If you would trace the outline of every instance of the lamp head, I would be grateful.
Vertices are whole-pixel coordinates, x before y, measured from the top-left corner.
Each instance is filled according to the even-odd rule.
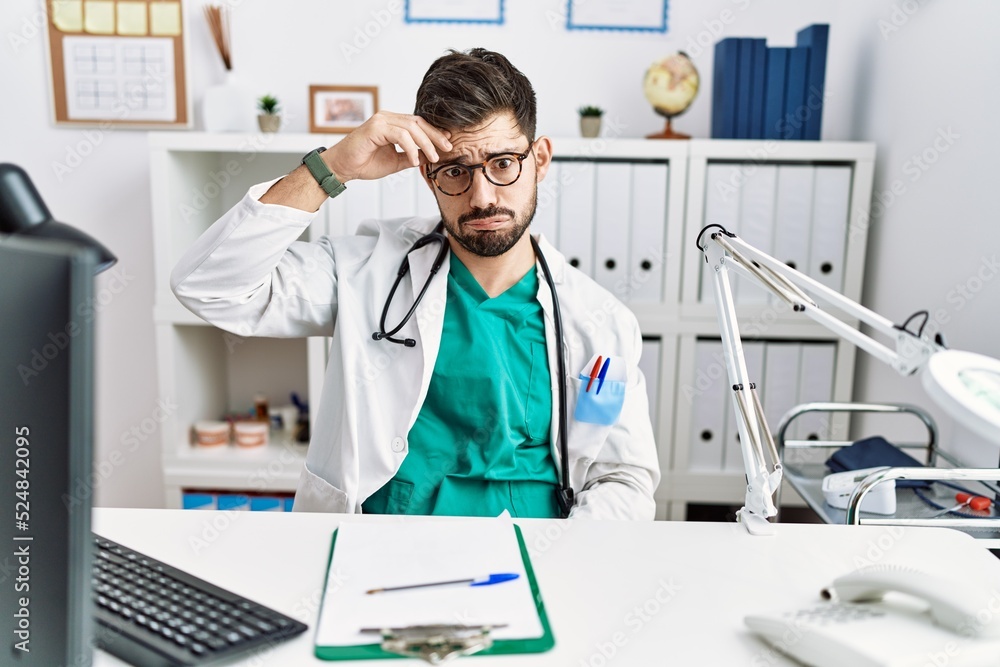
[[[923,371],[922,384],[929,395],[952,417],[959,423],[995,445],[1000,446],[1000,361],[977,353],[953,350],[941,350],[932,355]]]
[[[7,235],[16,235],[65,240],[92,248],[98,253],[98,265],[95,273],[100,273],[115,264],[117,259],[104,245],[89,235],[54,219],[27,174],[19,166],[3,162],[0,166],[0,233]]]

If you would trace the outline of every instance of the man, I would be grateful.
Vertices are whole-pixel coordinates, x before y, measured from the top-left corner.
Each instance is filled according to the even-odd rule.
[[[637,367],[642,342],[635,317],[604,289],[572,267],[542,238],[536,251],[527,230],[535,211],[538,184],[545,176],[553,156],[550,139],[535,136],[535,97],[529,81],[500,54],[475,49],[443,56],[432,64],[418,90],[414,116],[381,111],[326,151],[307,154],[303,165],[279,180],[256,186],[200,238],[173,270],[172,288],[183,304],[210,323],[239,334],[266,336],[332,336],[327,378],[294,508],[310,511],[441,514],[546,517],[652,518],[659,472],[644,381]],[[380,179],[408,168],[418,168],[439,205],[440,217],[364,222],[354,237],[296,242],[328,196],[352,196],[342,185],[354,179]],[[555,334],[558,312],[562,315],[562,341]],[[560,377],[560,353],[566,354],[565,377]],[[564,437],[568,461],[559,451]],[[412,320],[405,316],[418,299]],[[558,407],[565,393],[566,415]]]

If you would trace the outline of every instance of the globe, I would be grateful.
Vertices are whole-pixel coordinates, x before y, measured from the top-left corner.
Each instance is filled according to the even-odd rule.
[[[671,127],[672,118],[684,112],[691,105],[697,94],[699,87],[699,74],[688,56],[683,52],[676,52],[652,64],[647,70],[644,78],[643,89],[646,99],[652,104],[654,111],[667,119],[665,128],[663,132],[646,136],[650,138],[685,139],[691,136],[674,132]]]

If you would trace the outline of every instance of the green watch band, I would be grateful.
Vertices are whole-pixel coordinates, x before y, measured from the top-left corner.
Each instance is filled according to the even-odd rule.
[[[324,147],[320,147],[304,155],[302,159],[302,164],[304,164],[321,187],[331,199],[341,194],[346,189],[346,185],[340,182],[319,155],[327,149]]]

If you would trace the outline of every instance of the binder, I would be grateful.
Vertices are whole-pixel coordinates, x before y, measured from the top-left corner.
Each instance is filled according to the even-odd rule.
[[[781,139],[779,128],[779,123],[783,117],[785,106],[785,89],[787,80],[788,56],[788,49],[780,47],[767,48],[767,53],[764,108],[761,132],[761,139]]]
[[[632,218],[632,166],[626,163],[614,162],[603,162],[596,165],[596,181],[599,185],[595,194],[594,260],[594,279],[621,301],[629,301],[629,241]]]
[[[786,140],[801,140],[803,136],[806,94],[810,49],[805,47],[792,47],[788,49],[789,57],[786,86],[784,113],[782,118],[778,125],[779,138]]]
[[[808,342],[802,344],[800,368],[798,404],[821,401],[830,401],[832,396],[833,381],[836,353],[835,343],[822,343]],[[809,413],[796,419],[796,432],[792,434],[793,438],[805,440],[828,439],[830,434],[829,415],[822,413]]]
[[[571,265],[576,267],[589,276],[593,276],[594,198],[597,187],[595,183],[596,165],[591,161],[568,161],[561,166],[561,176],[562,190],[559,198],[558,227],[560,249]]]
[[[718,79],[719,94],[713,97],[713,120],[718,113],[718,135],[715,131],[716,122],[713,122],[713,138],[728,139],[737,138],[736,122],[737,118],[737,95],[739,54],[739,46],[740,40],[736,38],[725,38],[716,44],[714,74]]]
[[[440,210],[437,203],[435,192],[432,188],[437,189],[432,183],[429,188],[421,174],[415,172],[416,190],[416,208],[415,215],[422,217],[440,217]]]
[[[765,41],[761,39],[743,38],[739,40],[739,61],[738,66],[736,134],[734,138],[743,139],[754,138],[751,129],[754,72],[755,66],[754,59],[756,48],[755,43]]]
[[[778,167],[774,236],[772,256],[804,274],[809,272],[809,262],[813,208],[813,197],[814,167],[803,165],[782,165]],[[772,301],[776,301],[778,297],[772,297]]]
[[[767,54],[766,39],[753,39],[751,47],[752,54],[750,92],[750,114],[748,139],[763,139],[763,123],[766,87]]]
[[[799,31],[796,36],[796,42],[797,46],[810,48],[810,52],[806,91],[806,100],[809,113],[805,121],[802,138],[808,140],[820,140],[821,132],[827,51],[829,36],[829,24],[813,24]]]
[[[381,205],[381,181],[363,180],[350,181],[349,187],[351,191],[349,196],[339,197],[333,201],[344,200],[344,219],[343,234],[354,234],[359,224],[365,220],[382,218]]]
[[[762,383],[763,389],[762,401],[764,408],[764,415],[773,434],[776,439],[781,418],[793,407],[798,404],[799,393],[800,361],[802,344],[798,342],[766,342]]]
[[[638,367],[644,376],[649,404],[649,410],[654,430],[658,428],[659,407],[659,386],[662,342],[661,338],[642,338],[642,351]]]
[[[560,195],[561,191],[559,178],[562,162],[553,161],[544,180],[538,186],[538,190],[535,215],[531,223],[531,234],[541,234],[555,247],[560,247],[558,243],[557,226]]]
[[[324,631],[323,616],[328,613],[333,614],[333,606],[338,603],[334,598],[343,588],[336,580],[343,574],[334,570],[334,557],[339,534],[343,527],[333,533],[324,586],[324,594],[317,626],[317,643],[314,650],[316,657],[326,660],[357,660],[401,657],[384,649],[376,634],[371,643],[351,645],[320,645],[320,633]],[[475,655],[491,655],[544,652],[551,649],[555,644],[551,628],[523,536],[519,527],[510,523],[506,523],[513,529],[531,598],[541,630],[540,636],[527,638],[495,639],[492,646]],[[380,524],[377,528],[383,531],[415,529],[426,533],[426,541],[408,544],[412,547],[400,557],[427,558],[426,545],[433,545],[435,532],[447,531],[453,534],[462,528],[455,522],[427,523],[418,526],[402,524]],[[412,591],[398,591],[379,595],[404,595]],[[346,581],[350,581],[351,576],[347,574]],[[364,525],[358,524],[353,530]],[[456,622],[465,622],[462,618]],[[506,583],[497,586],[510,585]]]
[[[812,225],[812,237],[809,266],[806,272],[809,276],[838,292],[842,291],[851,187],[851,168],[847,166],[820,166],[815,168]]]
[[[416,184],[415,179],[419,176],[416,169],[406,169],[379,180],[379,193],[381,204],[381,217],[385,219],[406,218],[414,216],[416,212]]]
[[[741,189],[741,206],[739,227],[737,233],[744,241],[766,253],[771,254],[775,217],[775,200],[777,185],[777,167],[773,165],[757,165],[752,173],[748,173]],[[733,281],[734,301],[739,304],[763,304],[769,301],[770,292],[755,281],[748,281],[740,276]]]
[[[732,410],[728,404],[728,379],[721,340],[697,340],[695,344],[695,372],[687,390],[682,393],[690,397],[691,429],[689,440],[690,451],[688,467],[690,471],[707,472],[718,472],[722,469],[724,431],[727,411]]]
[[[745,472],[745,467],[742,454],[737,417],[737,409],[733,400],[731,388],[727,386],[725,392],[727,403],[727,416],[724,434],[723,459],[723,470],[729,472]],[[759,341],[750,341],[743,344],[745,361],[749,380],[757,385],[758,394],[763,402],[766,398],[762,383],[765,359],[764,343]]]
[[[704,219],[703,225],[719,224],[732,232],[739,234],[740,216],[740,189],[733,184],[742,182],[737,178],[741,165],[729,163],[708,163],[706,170]],[[701,259],[702,273],[699,300],[703,302],[714,302],[713,273],[707,262]]]
[[[630,264],[629,269],[630,301],[634,303],[662,302],[666,260],[665,231],[667,224],[667,210],[669,171],[668,164],[637,163],[632,166],[632,202]]]

